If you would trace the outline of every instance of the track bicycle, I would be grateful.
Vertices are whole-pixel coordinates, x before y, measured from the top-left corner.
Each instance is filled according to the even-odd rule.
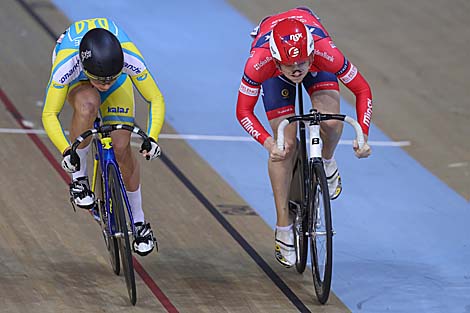
[[[119,167],[115,157],[110,134],[117,130],[126,130],[141,136],[144,142],[143,147],[147,147],[148,152],[151,146],[150,139],[139,127],[120,124],[108,125],[102,125],[98,117],[94,123],[94,127],[82,133],[71,146],[71,164],[79,164],[79,158],[76,150],[81,142],[92,135],[93,174],[91,190],[95,193],[95,207],[91,210],[95,219],[100,224],[104,240],[107,248],[114,273],[119,276],[121,269],[121,262],[129,297],[131,304],[136,305],[136,286],[130,237],[135,239],[136,231],[131,209]]]
[[[326,303],[330,293],[332,274],[333,250],[333,232],[330,199],[327,181],[322,158],[322,141],[320,135],[320,122],[328,120],[338,120],[349,123],[355,130],[358,143],[361,149],[364,144],[364,136],[361,128],[357,121],[350,117],[340,114],[329,114],[319,113],[315,109],[311,109],[309,114],[304,114],[303,109],[302,84],[297,84],[297,93],[299,109],[299,114],[285,119],[279,125],[277,137],[277,145],[279,149],[284,150],[284,130],[287,125],[294,122],[298,122],[299,136],[296,161],[295,161],[289,198],[289,209],[293,216],[294,222],[294,243],[296,254],[296,271],[303,274],[306,266],[309,242],[314,287],[317,298],[322,305]],[[306,127],[309,133],[309,151],[307,151],[307,144]]]

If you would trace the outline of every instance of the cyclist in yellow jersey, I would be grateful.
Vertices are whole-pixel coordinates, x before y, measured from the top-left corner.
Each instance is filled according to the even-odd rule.
[[[106,18],[96,18],[74,22],[59,38],[53,52],[51,74],[46,91],[45,103],[42,115],[43,124],[49,138],[63,155],[62,166],[67,172],[72,173],[72,182],[70,186],[70,192],[75,204],[83,209],[90,209],[94,203],[94,196],[89,187],[86,164],[86,158],[90,145],[90,139],[83,142],[77,150],[81,166],[70,162],[70,142],[86,130],[92,128],[94,120],[99,115],[105,124],[134,124],[134,104],[133,85],[148,103],[147,133],[151,139],[151,151],[141,150],[142,155],[148,159],[155,159],[162,153],[157,141],[163,124],[165,107],[164,99],[155,81],[147,68],[141,53],[122,30],[112,21]],[[142,256],[151,252],[156,244],[152,229],[144,217],[140,184],[140,167],[130,145],[130,133],[126,131],[115,131],[112,135],[114,151],[122,173],[137,230],[137,236],[133,244],[136,252]],[[70,141],[66,137],[58,116],[67,100],[73,109],[73,113],[70,130]]]

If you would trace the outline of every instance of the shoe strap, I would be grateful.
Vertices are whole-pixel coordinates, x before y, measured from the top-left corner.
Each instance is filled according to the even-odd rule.
[[[287,250],[290,248],[294,248],[294,244],[288,244],[278,239],[274,240],[277,241],[275,242],[285,247],[286,251]]]
[[[334,170],[336,171],[330,176],[327,176],[327,180],[330,180],[334,178],[334,176],[338,174],[338,169]]]

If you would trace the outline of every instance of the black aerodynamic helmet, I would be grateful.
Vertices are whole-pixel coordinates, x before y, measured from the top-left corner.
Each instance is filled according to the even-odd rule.
[[[123,68],[124,58],[122,48],[120,43],[116,36],[107,30],[102,28],[94,28],[87,32],[83,37],[80,43],[79,50],[80,59],[82,63],[84,72],[88,78],[106,83],[115,80],[120,75]]]

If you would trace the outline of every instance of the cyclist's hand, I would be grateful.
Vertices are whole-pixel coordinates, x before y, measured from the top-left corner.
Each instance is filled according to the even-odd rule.
[[[353,143],[353,149],[357,158],[365,158],[371,155],[371,149],[367,142],[368,138],[368,136],[366,135],[364,135],[365,142],[363,147],[361,148],[363,149],[359,149],[359,146],[357,140],[354,140]]]
[[[268,137],[265,141],[263,145],[269,153],[269,157],[271,161],[276,162],[280,161],[285,160],[287,154],[290,148],[286,146],[284,150],[280,150],[277,146],[276,143],[272,137]]]
[[[139,152],[148,160],[152,160],[159,157],[161,154],[161,148],[153,138],[149,137],[149,141],[144,141],[142,144],[141,149]]]
[[[68,149],[63,153],[63,159],[61,163],[62,167],[65,171],[69,173],[73,173],[79,170],[80,168],[80,160],[77,155],[75,154],[77,157],[72,159],[71,155],[71,151],[72,150]]]

